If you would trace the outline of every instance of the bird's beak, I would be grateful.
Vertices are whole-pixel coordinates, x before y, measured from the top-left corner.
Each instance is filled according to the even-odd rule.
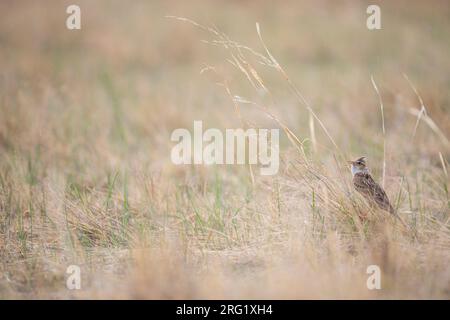
[[[354,164],[354,161],[352,161],[348,160],[347,163],[350,164]]]

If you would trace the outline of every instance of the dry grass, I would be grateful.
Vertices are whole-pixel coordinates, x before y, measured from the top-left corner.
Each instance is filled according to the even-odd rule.
[[[449,67],[450,8],[445,2],[396,4],[382,3],[383,30],[369,32],[365,27],[365,6],[354,2],[284,2],[276,8],[256,2],[173,2],[163,3],[135,2],[130,8],[123,2],[82,1],[82,31],[75,32],[64,29],[66,2],[41,2],[1,2],[0,36],[0,298],[442,298],[450,298],[450,240],[448,178],[450,122]],[[282,129],[280,174],[272,177],[258,176],[259,170],[245,166],[174,166],[170,161],[170,134],[176,127],[192,128],[193,121],[200,119],[209,127],[226,128],[257,127]],[[375,177],[383,184],[408,229],[382,212],[373,210],[353,190],[345,160],[366,154]],[[72,263],[81,266],[83,290],[71,291],[65,288],[66,268]],[[382,290],[367,290],[366,266],[378,264],[382,271]],[[203,25],[182,22],[165,16],[193,17]],[[198,15],[200,8],[208,17]]]

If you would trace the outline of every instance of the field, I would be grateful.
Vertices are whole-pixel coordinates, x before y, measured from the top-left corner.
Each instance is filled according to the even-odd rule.
[[[367,3],[358,1],[283,1],[278,3],[251,1],[76,1],[81,9],[81,30],[66,29],[66,8],[72,1],[0,1],[0,299],[218,299],[450,299],[450,218],[449,177],[450,141],[450,5],[445,1],[380,1],[382,30],[367,30]],[[171,160],[171,133],[178,128],[192,130],[194,120],[202,120],[206,128],[280,128],[280,167],[277,175],[263,176],[255,165],[175,165]],[[374,178],[384,187],[406,228],[388,213],[371,207],[353,188],[348,161],[365,155]],[[71,265],[80,266],[81,290],[69,290],[66,285]],[[381,271],[381,289],[369,290],[367,267],[377,265]]]

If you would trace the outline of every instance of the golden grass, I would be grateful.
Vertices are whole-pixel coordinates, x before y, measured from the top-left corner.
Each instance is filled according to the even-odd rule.
[[[292,1],[280,3],[276,8],[256,2],[211,4],[199,1],[158,3],[81,2],[83,22],[81,32],[64,30],[65,2],[31,3],[1,2],[0,11],[10,13],[0,21],[0,262],[0,298],[187,298],[347,298],[450,298],[450,275],[449,176],[450,97],[448,92],[450,60],[448,4],[436,1],[433,6],[408,1],[406,8],[386,1],[382,7],[383,30],[370,32],[365,28],[364,5],[351,2],[340,4]],[[221,128],[257,127],[282,129],[280,174],[272,177],[258,176],[259,170],[246,166],[176,166],[170,163],[170,133],[177,127],[192,128],[193,120],[203,120],[206,126]],[[346,160],[365,154],[376,178],[385,184],[388,195],[408,228],[386,214],[370,208],[353,190]],[[82,290],[72,291],[65,289],[66,268],[73,263],[81,266]],[[377,263],[382,271],[382,290],[369,291],[366,286],[366,267]],[[195,22],[165,16],[194,17]],[[198,15],[200,9],[208,13],[208,19]]]

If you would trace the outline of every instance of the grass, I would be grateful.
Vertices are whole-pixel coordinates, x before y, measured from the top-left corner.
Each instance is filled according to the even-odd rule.
[[[449,9],[445,2],[382,5],[382,31],[368,31],[365,27],[363,4],[345,3],[336,11],[332,4],[305,2],[280,3],[276,9],[260,3],[159,3],[137,2],[129,7],[121,2],[81,2],[83,24],[81,32],[64,29],[65,3],[37,4],[30,2],[0,4],[0,12],[10,12],[0,23],[0,274],[0,298],[170,298],[420,298],[450,298],[450,242],[448,176],[450,121],[449,74]],[[281,162],[278,176],[260,176],[256,166],[175,166],[170,162],[171,132],[177,128],[192,128],[193,120],[204,120],[204,127],[231,128],[281,128]],[[346,160],[365,154],[373,174],[384,187],[407,228],[385,213],[373,209],[353,190]],[[71,263],[81,266],[82,290],[66,290],[66,269]],[[376,264],[382,269],[382,290],[367,290],[367,267]],[[193,17],[195,21],[183,19],[169,19],[165,16]],[[198,16],[199,8],[208,13],[208,18]]]

